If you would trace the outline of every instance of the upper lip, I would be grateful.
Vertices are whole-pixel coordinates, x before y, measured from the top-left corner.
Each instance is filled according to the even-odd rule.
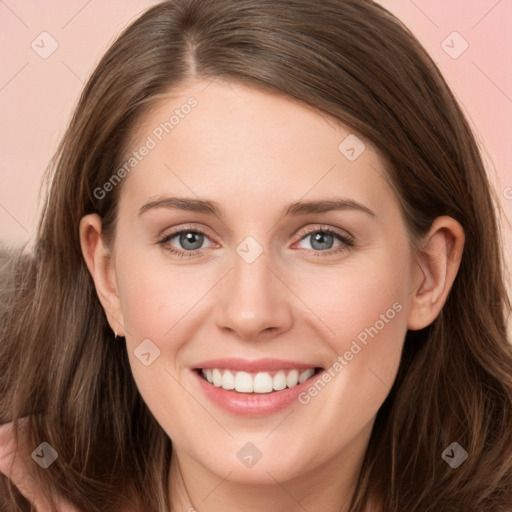
[[[269,358],[265,358],[254,360],[248,360],[240,358],[219,358],[198,363],[192,368],[197,369],[211,369],[215,368],[249,372],[250,373],[265,371],[274,371],[282,369],[301,369],[316,368],[317,366],[313,364],[294,361]]]

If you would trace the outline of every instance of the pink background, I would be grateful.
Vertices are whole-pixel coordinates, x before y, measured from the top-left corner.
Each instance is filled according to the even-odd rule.
[[[1,0],[0,5],[0,106],[2,114],[0,122],[0,241],[16,244],[31,240],[38,217],[41,176],[63,133],[71,112],[85,81],[113,38],[137,15],[157,1],[132,0],[104,2],[96,0],[37,1],[33,0]],[[509,222],[512,217],[512,65],[512,1],[502,0],[380,0],[381,4],[396,14],[424,45],[440,68],[469,118],[483,149],[491,179],[495,185],[500,204]],[[440,45],[455,30],[469,43],[469,48],[456,59],[451,58]],[[33,41],[39,42],[41,32],[48,32],[58,43],[58,49],[45,60],[30,47]],[[503,227],[510,261],[512,241],[510,224]],[[455,41],[455,49],[462,43]]]

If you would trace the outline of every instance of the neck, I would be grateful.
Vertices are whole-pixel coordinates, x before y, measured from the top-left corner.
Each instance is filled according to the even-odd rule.
[[[244,512],[280,512],[284,510],[291,512],[348,512],[353,496],[369,438],[371,428],[361,436],[354,440],[339,453],[335,454],[329,459],[296,476],[280,481],[262,467],[258,483],[236,480],[236,467],[222,475],[214,473],[194,458],[174,447],[169,476],[169,486],[171,507],[171,511],[200,512],[222,512],[226,510],[244,510]]]

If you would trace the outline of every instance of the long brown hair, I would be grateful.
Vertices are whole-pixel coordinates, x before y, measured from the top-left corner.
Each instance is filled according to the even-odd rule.
[[[172,443],[151,414],[137,391],[123,343],[115,342],[81,254],[78,226],[81,218],[92,211],[101,214],[108,237],[115,236],[116,207],[122,183],[100,199],[94,194],[122,164],[124,151],[135,124],[164,93],[192,77],[220,78],[287,95],[334,117],[373,143],[380,151],[388,171],[388,177],[398,195],[412,240],[427,232],[435,217],[448,214],[464,226],[466,241],[461,266],[442,312],[428,328],[407,333],[400,369],[390,393],[378,413],[350,512],[365,512],[370,495],[380,495],[386,512],[503,511],[512,501],[512,351],[505,327],[511,305],[504,286],[504,263],[492,193],[475,139],[459,106],[433,61],[406,27],[382,7],[370,0],[172,0],[151,8],[125,30],[102,59],[87,84],[69,126],[49,169],[48,192],[32,255],[11,256],[2,290],[0,312],[0,423],[29,415],[28,436],[34,448],[46,440],[60,455],[48,469],[33,468],[50,497],[58,493],[83,510],[99,512],[118,511],[124,497],[143,503],[145,512],[169,510],[167,483]],[[30,510],[29,504],[2,476],[0,486],[5,512]],[[440,455],[454,441],[468,452],[469,458],[454,471]]]

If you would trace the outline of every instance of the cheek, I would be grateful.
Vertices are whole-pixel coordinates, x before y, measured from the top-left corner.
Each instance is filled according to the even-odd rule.
[[[158,252],[158,259],[149,251],[141,250],[139,254],[135,250],[119,258],[116,263],[116,272],[124,322],[129,338],[134,343],[145,338],[153,338],[157,340],[166,339],[166,345],[169,340],[168,333],[184,318],[190,315],[195,305],[214,283],[214,276],[209,275],[208,269],[192,269],[188,267],[167,264]]]
[[[132,373],[138,389],[146,405],[171,438],[182,440],[195,433],[192,420],[176,421],[175,411],[190,411],[190,395],[183,391],[183,370],[179,368],[179,356],[181,347],[186,345],[194,305],[205,291],[190,286],[190,276],[182,273],[175,269],[165,268],[161,266],[144,264],[133,254],[124,262],[119,263],[119,287],[126,334],[126,344]],[[197,436],[205,434],[197,431]]]
[[[182,350],[204,322],[202,315],[204,311],[205,297],[218,280],[219,276],[206,265],[202,268],[178,266],[165,262],[160,253],[156,259],[149,251],[133,249],[119,254],[116,260],[116,273],[121,305],[128,354],[133,375],[138,388],[146,403],[161,424],[176,425],[175,418],[164,418],[169,408],[161,404],[173,404],[173,409],[182,407],[187,411],[187,395],[177,382],[183,379],[183,365]],[[141,356],[149,352],[150,356]]]
[[[351,341],[357,339],[362,343],[377,336],[393,339],[396,332],[402,332],[405,324],[405,316],[406,303],[410,291],[409,270],[409,262],[407,254],[390,253],[389,255],[380,253],[379,258],[364,258],[330,270],[327,274],[324,269],[302,280],[301,289],[301,296],[307,298],[307,305],[324,324],[327,339],[338,354],[350,349]]]
[[[403,342],[407,329],[406,312],[409,293],[409,260],[406,251],[402,254],[394,253],[387,256],[380,252],[378,261],[360,260],[356,264],[337,270],[324,279],[313,279],[305,284],[308,289],[308,304],[322,321],[322,332],[326,333],[324,340],[331,348],[332,359],[326,363],[327,371],[323,380],[316,380],[301,398],[301,403],[311,410],[317,427],[328,433],[333,442],[342,443],[348,436],[356,435],[357,429],[374,417],[390,390],[398,370]],[[318,284],[314,287],[310,286],[312,281]],[[350,419],[346,416],[350,410]],[[306,294],[306,287],[301,292]]]

